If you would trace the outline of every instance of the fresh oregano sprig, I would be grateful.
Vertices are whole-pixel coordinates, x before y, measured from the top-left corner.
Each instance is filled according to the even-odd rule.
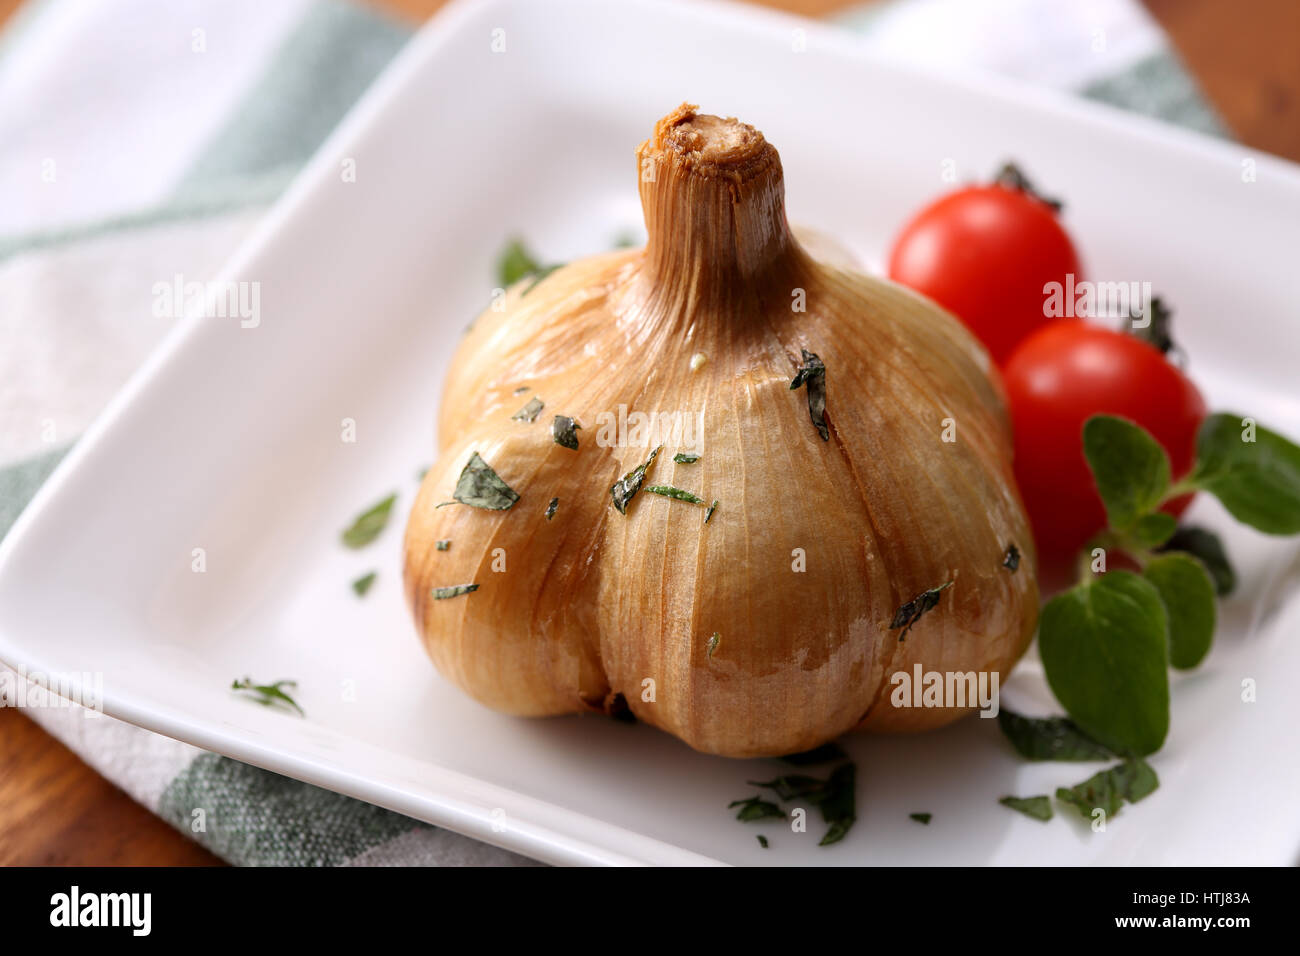
[[[1087,736],[1119,756],[1133,758],[1152,754],[1161,747],[1169,729],[1169,665],[1185,670],[1201,663],[1211,647],[1216,617],[1215,597],[1235,580],[1220,543],[1210,532],[1180,533],[1174,518],[1160,510],[1171,501],[1199,489],[1214,494],[1235,518],[1265,533],[1284,535],[1300,533],[1300,447],[1242,415],[1211,415],[1199,431],[1195,464],[1187,478],[1172,482],[1168,458],[1158,442],[1136,424],[1113,416],[1093,416],[1083,428],[1084,451],[1106,510],[1108,528],[1090,542],[1080,583],[1047,603],[1040,619],[1039,646],[1049,685],[1075,725]],[[1123,552],[1137,564],[1140,572],[1104,570],[1104,556],[1111,550]],[[1154,774],[1128,764],[1120,773],[1154,789]],[[1093,574],[1095,548],[1102,554],[1101,574]],[[1171,545],[1181,535],[1186,551]]]

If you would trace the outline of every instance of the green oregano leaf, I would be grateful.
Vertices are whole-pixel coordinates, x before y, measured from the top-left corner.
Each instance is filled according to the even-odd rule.
[[[1166,542],[1175,532],[1177,525],[1176,519],[1172,516],[1163,512],[1154,512],[1142,516],[1134,524],[1130,533],[1135,544],[1141,548],[1148,549],[1158,547]]]
[[[927,826],[932,820],[932,814],[927,812],[919,812],[917,813],[910,813],[909,818],[914,821]]]
[[[551,430],[553,441],[560,446],[573,450],[578,450],[579,444],[577,432],[582,426],[574,419],[568,416],[556,415],[553,419]]]
[[[458,480],[453,496],[454,500],[461,503],[486,510],[509,510],[521,497],[509,487],[484,460],[475,450],[465,466]]]
[[[450,549],[452,543],[450,539],[442,539],[435,542],[435,546],[438,551],[446,551]]]
[[[647,460],[635,468],[611,486],[610,491],[615,508],[622,514],[626,514],[626,509],[628,504],[640,489],[646,473],[655,460],[663,446],[661,445],[653,450]]]
[[[671,486],[654,485],[645,487],[645,490],[650,493],[683,501],[694,504],[703,505],[705,500],[687,491]]]
[[[355,593],[360,597],[364,596],[372,586],[377,576],[377,572],[372,571],[353,581],[351,586]]]
[[[1280,435],[1253,423],[1251,419],[1233,414],[1214,414],[1205,420],[1198,435],[1197,462],[1190,480],[1194,485],[1213,494],[1237,520],[1268,534],[1289,535],[1300,533],[1300,448]]]
[[[754,796],[748,799],[732,801],[728,806],[729,809],[740,807],[735,819],[745,822],[752,822],[765,819],[786,819],[786,814],[779,806],[758,796]]]
[[[711,659],[720,643],[720,633],[715,632],[709,639],[706,644],[706,654],[707,658]]]
[[[511,416],[512,420],[528,423],[534,422],[544,407],[544,402],[538,398],[534,396],[518,411]]]
[[[674,455],[673,461],[677,463],[689,464],[694,463],[699,461],[701,457],[700,454],[680,452]]]
[[[901,606],[897,609],[889,626],[890,630],[902,628],[899,638],[901,642],[920,618],[938,605],[942,592],[955,582],[949,581],[942,585],[926,590]]]
[[[385,498],[357,517],[351,526],[342,533],[342,541],[345,546],[354,549],[360,548],[374,541],[384,529],[389,519],[392,507],[398,497],[395,493]]]
[[[265,706],[276,708],[287,708],[296,711],[301,717],[306,715],[293,697],[282,688],[296,688],[298,682],[291,680],[280,680],[270,684],[260,685],[253,682],[251,678],[247,677],[232,681],[231,690],[242,693],[245,697]]]
[[[1151,583],[1131,572],[1113,571],[1052,598],[1040,615],[1039,648],[1048,683],[1057,699],[1084,733],[1117,754],[1144,756],[1161,748],[1169,728],[1169,705],[1167,615],[1159,593]]]
[[[765,849],[769,848],[769,844],[767,838],[763,835],[759,834],[761,835],[757,835],[757,840],[762,848]]]
[[[520,238],[512,238],[501,253],[498,260],[498,277],[502,286],[508,288],[525,277],[539,272],[542,268]]]
[[[829,440],[829,431],[824,419],[826,399],[825,366],[821,359],[815,354],[806,349],[802,349],[803,364],[799,369],[790,386],[791,391],[806,385],[810,418],[824,442]]]
[[[432,597],[436,600],[444,600],[471,593],[477,590],[480,586],[475,583],[436,588],[432,590]]]
[[[1166,609],[1169,633],[1169,661],[1178,669],[1189,669],[1199,665],[1210,649],[1216,624],[1216,601],[1214,585],[1209,573],[1197,558],[1180,552],[1167,552],[1151,559],[1141,573],[1158,591]]]
[[[1144,515],[1155,510],[1161,502],[1170,483],[1170,464],[1164,449],[1142,428],[1124,419],[1098,414],[1088,419],[1083,428],[1084,452],[1106,510],[1109,526],[1118,531],[1127,531]]]
[[[1020,755],[1031,761],[1083,761],[1106,760],[1113,756],[1112,752],[1086,735],[1074,722],[1066,718],[1030,718],[1015,713],[1005,708],[1000,708],[997,717],[999,728]]]
[[[1101,772],[1070,788],[1058,788],[1055,795],[1058,800],[1076,808],[1085,819],[1091,819],[1095,809],[1102,809],[1108,819],[1114,816],[1125,802],[1136,803],[1157,789],[1159,782],[1156,773],[1145,761],[1131,759]]]
[[[1221,597],[1228,595],[1235,589],[1237,578],[1221,541],[1212,531],[1196,526],[1184,526],[1179,528],[1159,550],[1185,552],[1199,559],[1205,566],[1214,582],[1216,594]]]
[[[703,523],[707,524],[718,507],[719,501],[715,499],[707,509]]]
[[[1034,819],[1045,822],[1051,820],[1053,816],[1053,811],[1049,796],[1043,795],[1025,798],[1006,796],[1000,799],[999,803]]]
[[[778,799],[787,802],[810,796],[822,797],[828,785],[827,781],[803,775],[785,775],[766,782],[746,781],[751,786],[772,790]]]
[[[816,800],[824,820],[828,825],[828,830],[819,842],[820,847],[839,842],[846,836],[856,820],[856,768],[854,763],[847,763],[833,771],[820,798]]]

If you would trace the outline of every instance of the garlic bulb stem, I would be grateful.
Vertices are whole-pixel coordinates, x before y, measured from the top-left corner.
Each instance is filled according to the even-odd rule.
[[[713,307],[737,302],[739,293],[760,293],[773,284],[790,288],[805,259],[791,233],[785,214],[783,172],[778,154],[758,130],[735,119],[697,114],[693,105],[683,104],[656,124],[654,135],[639,146],[640,192],[648,238],[643,275],[648,286],[667,298],[664,307],[681,307],[684,295],[701,299],[688,305]]]

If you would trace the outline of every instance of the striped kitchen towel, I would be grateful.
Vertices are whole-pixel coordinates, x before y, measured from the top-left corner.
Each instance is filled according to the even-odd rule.
[[[172,323],[141,307],[141,295],[160,275],[214,275],[332,128],[408,38],[413,27],[344,0],[119,0],[109,5],[69,0],[29,0],[0,35],[0,341],[0,537],[112,394],[120,388]],[[519,864],[529,862],[506,851],[146,731],[75,707],[30,708],[29,715],[134,798],[227,860],[244,865]],[[871,48],[916,63],[999,73],[1026,82],[1052,86],[1216,134],[1223,130],[1153,22],[1134,0],[896,0],[849,11],[839,19]],[[205,808],[203,829],[195,833],[195,807]]]

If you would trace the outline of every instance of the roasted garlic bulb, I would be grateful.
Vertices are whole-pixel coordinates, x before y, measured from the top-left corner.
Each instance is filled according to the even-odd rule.
[[[476,320],[452,362],[439,419],[440,451],[410,515],[405,542],[405,588],[419,632],[440,671],[484,704],[515,715],[544,716],[591,710],[632,714],[706,752],[734,756],[781,755],[810,749],[853,729],[920,730],[948,723],[971,707],[895,707],[891,678],[920,664],[925,671],[1006,673],[1033,636],[1038,604],[1032,537],[1013,481],[1008,418],[985,353],[957,320],[896,284],[816,262],[791,238],[778,152],[751,126],[682,106],[661,120],[638,151],[637,173],[648,236],[646,248],[594,256],[518,284]]]

